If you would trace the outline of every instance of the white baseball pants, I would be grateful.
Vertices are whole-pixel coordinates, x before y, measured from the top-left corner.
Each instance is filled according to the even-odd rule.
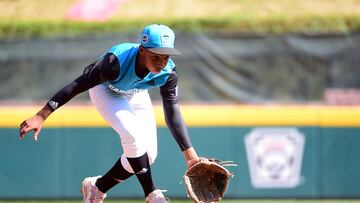
[[[90,89],[89,92],[91,100],[101,115],[120,136],[121,144],[124,152],[121,157],[121,162],[124,168],[129,172],[134,173],[126,157],[132,158],[141,157],[146,151],[148,155],[150,164],[154,163],[157,153],[157,137],[155,116],[150,97],[147,90],[137,93],[130,97],[122,95],[113,91],[104,85],[100,84]]]

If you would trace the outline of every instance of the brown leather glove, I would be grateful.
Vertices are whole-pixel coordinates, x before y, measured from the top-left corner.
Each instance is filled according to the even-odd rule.
[[[209,159],[201,157],[199,162],[195,164],[188,169],[183,177],[183,181],[185,185],[188,196],[198,203],[219,202],[222,198],[228,187],[230,179],[233,175],[232,173],[227,170],[224,166],[237,166],[231,161],[222,161],[214,159]]]

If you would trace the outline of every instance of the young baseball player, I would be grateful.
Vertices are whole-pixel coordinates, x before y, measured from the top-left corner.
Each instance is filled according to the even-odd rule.
[[[115,45],[96,61],[85,68],[83,74],[56,93],[38,113],[21,123],[20,128],[20,137],[23,138],[29,131],[34,130],[34,139],[36,140],[46,118],[53,112],[81,92],[89,90],[90,98],[101,115],[119,135],[124,153],[109,171],[105,175],[85,178],[82,183],[83,203],[101,203],[106,198],[106,191],[135,174],[143,189],[147,203],[165,203],[170,202],[155,185],[152,179],[150,165],[154,163],[157,153],[157,142],[156,123],[150,98],[147,90],[156,87],[160,88],[167,125],[182,151],[188,168],[200,160],[190,141],[187,130],[179,109],[178,94],[178,78],[175,68],[175,64],[169,56],[181,54],[174,46],[175,34],[170,28],[164,25],[152,24],[144,28],[141,36],[140,43],[126,43]]]

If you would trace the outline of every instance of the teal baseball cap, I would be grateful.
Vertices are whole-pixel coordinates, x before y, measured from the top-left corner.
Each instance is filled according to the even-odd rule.
[[[143,30],[141,37],[140,42],[141,45],[146,48],[150,51],[157,54],[166,55],[180,55],[181,53],[180,51],[174,48],[175,36],[174,32],[168,26],[159,24],[153,24],[146,26]]]

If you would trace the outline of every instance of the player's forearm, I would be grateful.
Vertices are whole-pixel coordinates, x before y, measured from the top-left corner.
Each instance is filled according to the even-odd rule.
[[[65,104],[78,94],[84,91],[89,89],[91,87],[89,82],[86,77],[83,76],[85,75],[82,75],[61,89],[48,101],[47,106],[53,111],[54,111],[60,107]]]
[[[194,148],[192,147],[189,148],[183,151],[183,154],[186,160],[189,160],[198,159],[198,156]]]
[[[178,102],[174,104],[165,102],[163,104],[165,116],[165,120],[169,129],[182,151],[183,151],[193,146],[192,145],[192,144],[188,134],[188,131],[184,121],[181,115]]]
[[[36,115],[40,116],[43,120],[46,120],[48,116],[52,113],[52,109],[47,105],[45,105],[39,112],[38,111]]]
[[[188,166],[189,167],[193,165],[194,164],[199,161],[199,158],[194,148],[192,147],[189,148],[183,151],[183,154],[185,159]]]

